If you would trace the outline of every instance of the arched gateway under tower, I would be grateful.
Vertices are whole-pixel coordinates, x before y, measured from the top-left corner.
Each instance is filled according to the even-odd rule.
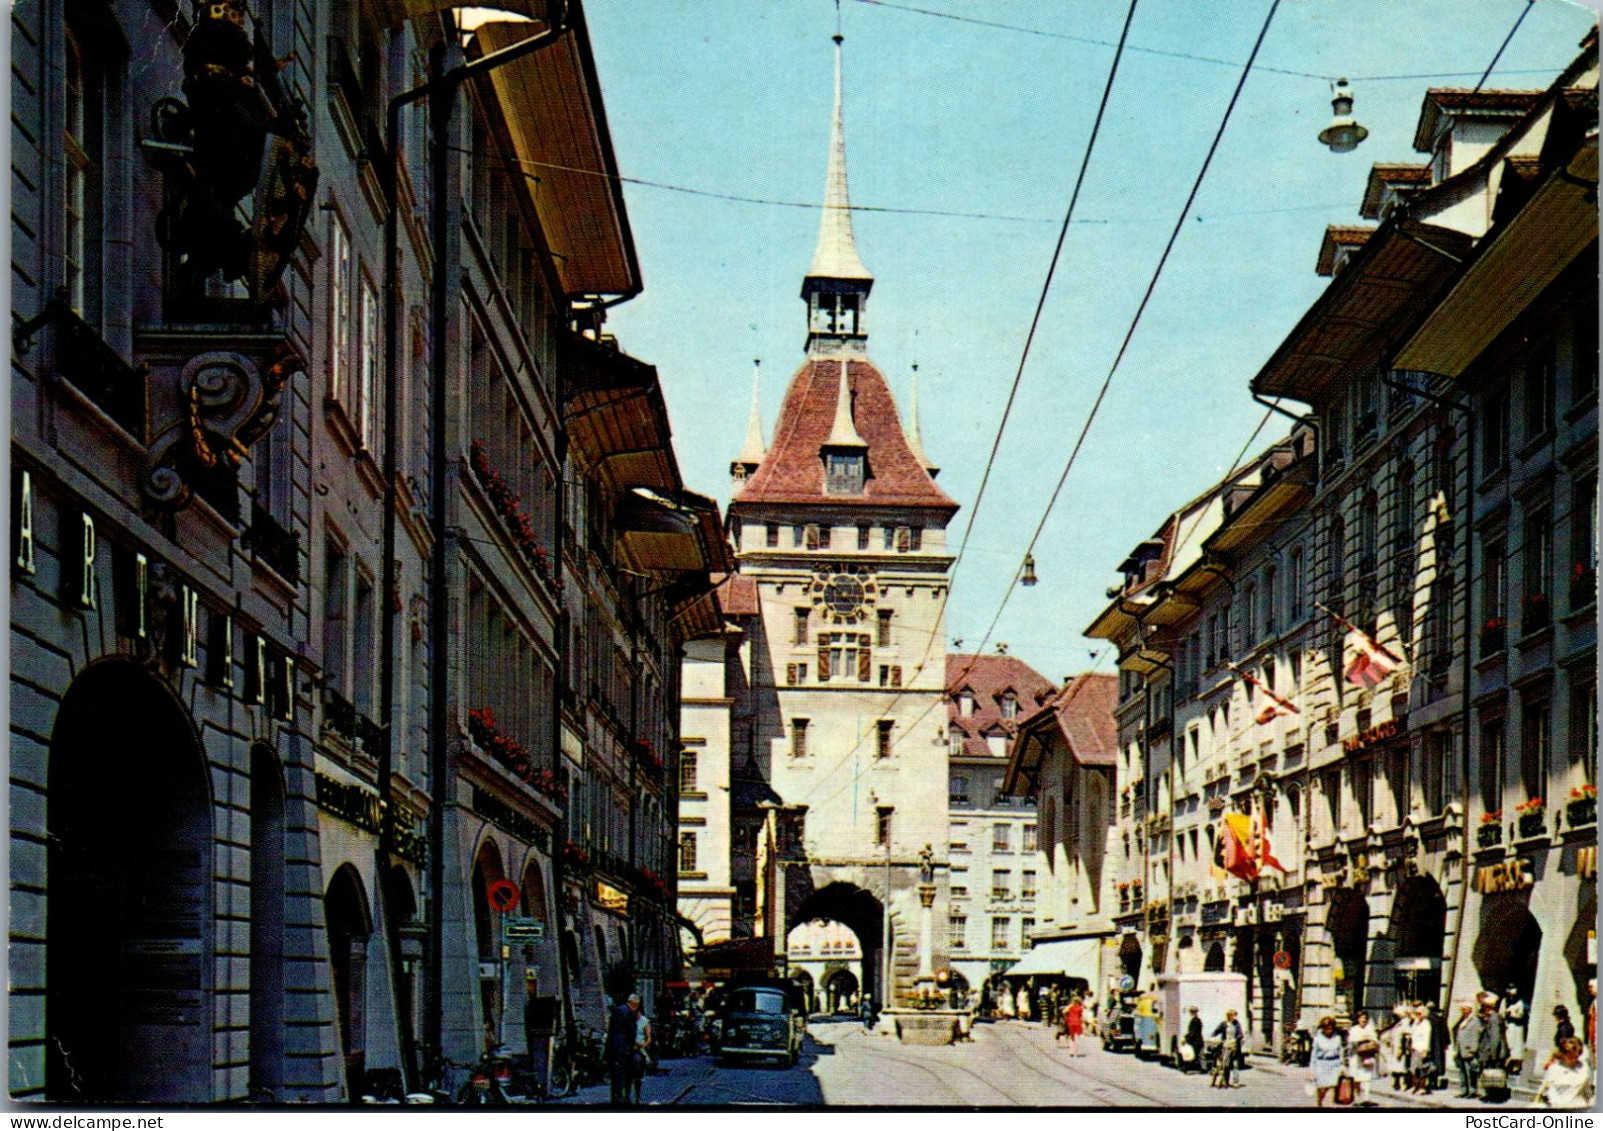
[[[741,872],[740,844],[751,844],[758,877],[753,895],[753,934],[773,937],[781,955],[788,928],[811,918],[834,919],[851,927],[862,944],[861,986],[879,1003],[905,1001],[919,976],[945,965],[947,860],[947,806],[944,613],[951,565],[945,531],[958,505],[936,484],[914,421],[904,422],[884,375],[868,358],[867,300],[874,281],[857,252],[847,186],[842,110],[840,39],[837,35],[834,116],[818,245],[800,291],[807,306],[806,359],[791,379],[770,446],[765,446],[756,400],[744,447],[731,466],[735,481],[729,521],[742,576],[757,600],[742,622],[750,667],[735,708],[736,768],[760,778],[762,805],[734,814],[737,889]],[[891,961],[879,955],[889,935]],[[887,967],[892,992],[880,992]]]

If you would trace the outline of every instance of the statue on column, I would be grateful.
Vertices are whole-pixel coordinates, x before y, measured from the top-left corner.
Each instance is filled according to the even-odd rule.
[[[933,884],[935,867],[933,850],[930,844],[926,843],[919,854],[919,868],[920,882],[926,885]]]

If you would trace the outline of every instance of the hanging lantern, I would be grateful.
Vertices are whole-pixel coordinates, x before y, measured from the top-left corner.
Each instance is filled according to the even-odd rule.
[[[1345,78],[1340,78],[1333,86],[1334,96],[1332,100],[1334,115],[1331,124],[1318,134],[1318,140],[1335,153],[1344,153],[1352,151],[1368,136],[1368,130],[1351,117],[1353,99],[1350,86]]]
[[[1023,586],[1032,587],[1037,584],[1037,578],[1034,560],[1032,554],[1027,553],[1024,559],[1020,578],[1020,582]]]

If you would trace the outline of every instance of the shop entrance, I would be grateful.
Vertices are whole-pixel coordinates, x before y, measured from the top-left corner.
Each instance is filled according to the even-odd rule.
[[[1394,902],[1393,921],[1396,941],[1395,980],[1397,1000],[1434,1003],[1441,1007],[1442,963],[1447,911],[1445,898],[1436,880],[1427,876],[1415,876],[1403,881]]]
[[[1516,986],[1525,1002],[1531,1002],[1535,984],[1543,931],[1521,899],[1525,893],[1507,892],[1487,896],[1483,906],[1481,929],[1474,948],[1472,958],[1483,987],[1502,997],[1510,986]]]
[[[1326,925],[1332,948],[1332,977],[1334,993],[1333,1008],[1340,1017],[1351,1018],[1364,1008],[1365,970],[1367,955],[1369,912],[1367,898],[1352,889],[1334,889],[1329,894]]]
[[[73,681],[60,705],[50,747],[48,778],[48,868],[45,1023],[47,1043],[46,1094],[50,1100],[85,1102],[207,1102],[211,1100],[212,1031],[210,875],[211,871],[209,779],[204,754],[190,715],[165,684],[132,661],[109,660],[90,665]]]
[[[367,971],[368,945],[373,928],[365,888],[353,865],[345,864],[337,868],[325,894],[325,915],[333,986],[348,1096],[357,1097],[363,1094],[365,1079]]]

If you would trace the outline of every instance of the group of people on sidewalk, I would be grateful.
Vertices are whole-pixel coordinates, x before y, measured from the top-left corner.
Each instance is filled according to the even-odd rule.
[[[1322,1016],[1312,1040],[1311,1058],[1317,1107],[1334,1097],[1363,1106],[1376,1106],[1371,1091],[1374,1081],[1389,1072],[1394,1090],[1425,1096],[1447,1078],[1449,1062],[1456,1063],[1460,1098],[1507,1098],[1511,1078],[1523,1072],[1528,1010],[1516,987],[1510,987],[1504,1000],[1488,990],[1478,994],[1474,1005],[1463,1005],[1450,1031],[1445,1018],[1433,1005],[1417,1002],[1397,1004],[1392,1025],[1378,1031],[1367,1013],[1359,1013],[1346,1033],[1339,1032],[1334,1016]],[[1542,1067],[1537,1101],[1555,1107],[1583,1106],[1591,1100],[1595,1067],[1589,1050],[1595,1046],[1595,1003],[1588,1019],[1587,1042],[1580,1040],[1565,1005],[1555,1006],[1555,1048]],[[1350,1080],[1350,1095],[1345,1094],[1343,1079]]]

